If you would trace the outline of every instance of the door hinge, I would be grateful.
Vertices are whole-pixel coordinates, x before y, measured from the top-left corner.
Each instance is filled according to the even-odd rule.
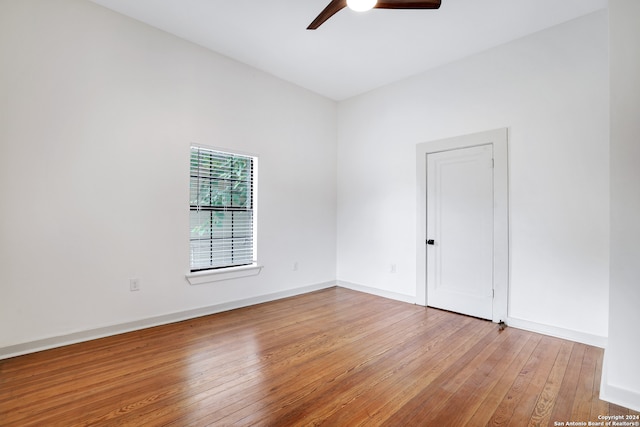
[[[492,298],[495,298],[495,289],[492,289]]]
[[[495,167],[495,163],[493,158],[491,159],[490,168],[494,169],[493,168]]]

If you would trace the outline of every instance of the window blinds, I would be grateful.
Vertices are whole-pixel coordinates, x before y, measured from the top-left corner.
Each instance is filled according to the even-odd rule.
[[[190,263],[191,272],[195,271],[252,264],[254,260],[254,226],[253,179],[254,161],[252,157],[234,154],[198,147],[191,147],[190,176]]]

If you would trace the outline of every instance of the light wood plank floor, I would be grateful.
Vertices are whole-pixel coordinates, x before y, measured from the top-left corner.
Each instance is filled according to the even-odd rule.
[[[639,415],[635,412],[598,400],[603,351],[597,348],[510,328],[500,332],[495,324],[473,318],[389,300],[340,288],[334,288],[270,303],[0,361],[0,426],[60,426],[101,425],[158,426],[237,426],[254,425],[275,426],[322,425],[333,426],[503,426],[552,425],[556,422],[579,421],[598,421],[598,415]]]

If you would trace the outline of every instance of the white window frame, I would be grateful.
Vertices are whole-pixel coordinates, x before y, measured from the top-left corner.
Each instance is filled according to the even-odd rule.
[[[192,148],[196,148],[220,152],[232,155],[251,157],[253,163],[252,202],[253,220],[252,224],[253,230],[253,263],[239,266],[227,266],[188,272],[185,277],[191,285],[196,285],[239,278],[258,275],[264,266],[257,263],[257,244],[258,192],[258,155],[221,148],[206,146],[198,144],[191,144],[189,148],[189,165],[191,160],[191,152]],[[189,270],[191,270],[191,260],[189,263]],[[189,166],[189,174],[191,170]]]

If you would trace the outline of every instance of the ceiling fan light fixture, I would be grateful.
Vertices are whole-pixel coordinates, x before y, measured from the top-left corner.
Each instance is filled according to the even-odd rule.
[[[377,0],[347,0],[347,6],[352,10],[360,12],[369,10],[375,7],[377,3]]]

